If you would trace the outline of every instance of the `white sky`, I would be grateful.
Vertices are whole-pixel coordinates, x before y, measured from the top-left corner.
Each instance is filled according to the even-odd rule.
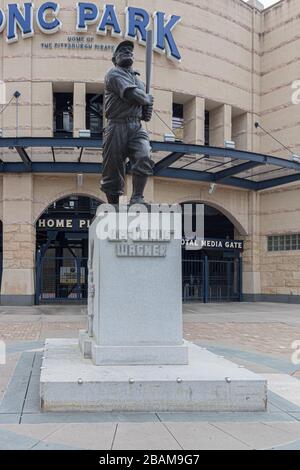
[[[260,0],[260,2],[264,4],[265,7],[267,7],[277,2],[279,0]]]
[[[280,0],[258,0],[266,7],[267,7],[273,4],[278,2]],[[247,3],[247,0],[243,0],[246,1]]]

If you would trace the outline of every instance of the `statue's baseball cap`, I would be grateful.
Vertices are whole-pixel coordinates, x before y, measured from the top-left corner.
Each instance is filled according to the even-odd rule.
[[[133,51],[134,47],[134,43],[132,41],[126,40],[117,45],[117,46],[114,51],[112,59],[112,60],[115,64],[115,57],[118,51],[124,47],[131,47]]]

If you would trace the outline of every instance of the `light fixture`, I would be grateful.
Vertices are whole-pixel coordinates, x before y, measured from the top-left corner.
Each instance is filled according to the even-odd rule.
[[[175,136],[175,135],[170,133],[166,133],[165,135],[164,133],[164,142],[175,142],[176,137]]]
[[[216,183],[211,183],[209,187],[209,190],[208,191],[211,196],[214,192],[216,188]]]
[[[295,162],[300,163],[300,156],[296,154],[292,154],[292,160]]]
[[[87,129],[82,129],[80,130],[79,131],[79,137],[82,138],[91,138],[91,131]]]
[[[235,142],[234,141],[226,140],[224,142],[224,147],[229,149],[233,149],[234,150],[236,146]]]

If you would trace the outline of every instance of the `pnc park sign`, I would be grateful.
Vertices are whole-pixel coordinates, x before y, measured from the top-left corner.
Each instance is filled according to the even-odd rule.
[[[181,21],[181,17],[176,15],[169,16],[165,13],[161,11],[157,11],[152,14],[142,8],[128,6],[125,11],[126,22],[125,31],[122,30],[119,16],[114,4],[105,4],[100,6],[94,3],[86,2],[78,2],[76,5],[76,25],[73,26],[77,33],[87,33],[90,25],[96,25],[96,34],[105,36],[110,32],[113,37],[117,37],[136,40],[145,45],[146,43],[147,30],[152,26],[153,20],[154,40],[153,49],[160,53],[166,53],[168,58],[178,61],[182,59],[174,38],[173,31],[176,25]],[[35,10],[33,2],[26,2],[21,6],[17,3],[12,3],[7,5],[6,10],[0,8],[0,33],[5,34],[7,43],[11,44],[19,41],[20,34],[23,39],[33,37],[36,30],[49,35],[55,34],[62,29],[63,24],[60,18],[60,5],[55,2],[45,2]]]

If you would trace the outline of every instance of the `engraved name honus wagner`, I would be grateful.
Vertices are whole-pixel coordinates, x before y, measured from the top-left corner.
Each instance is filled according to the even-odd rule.
[[[167,245],[162,243],[133,243],[123,242],[116,245],[116,253],[118,257],[154,257],[158,258],[167,256]]]

